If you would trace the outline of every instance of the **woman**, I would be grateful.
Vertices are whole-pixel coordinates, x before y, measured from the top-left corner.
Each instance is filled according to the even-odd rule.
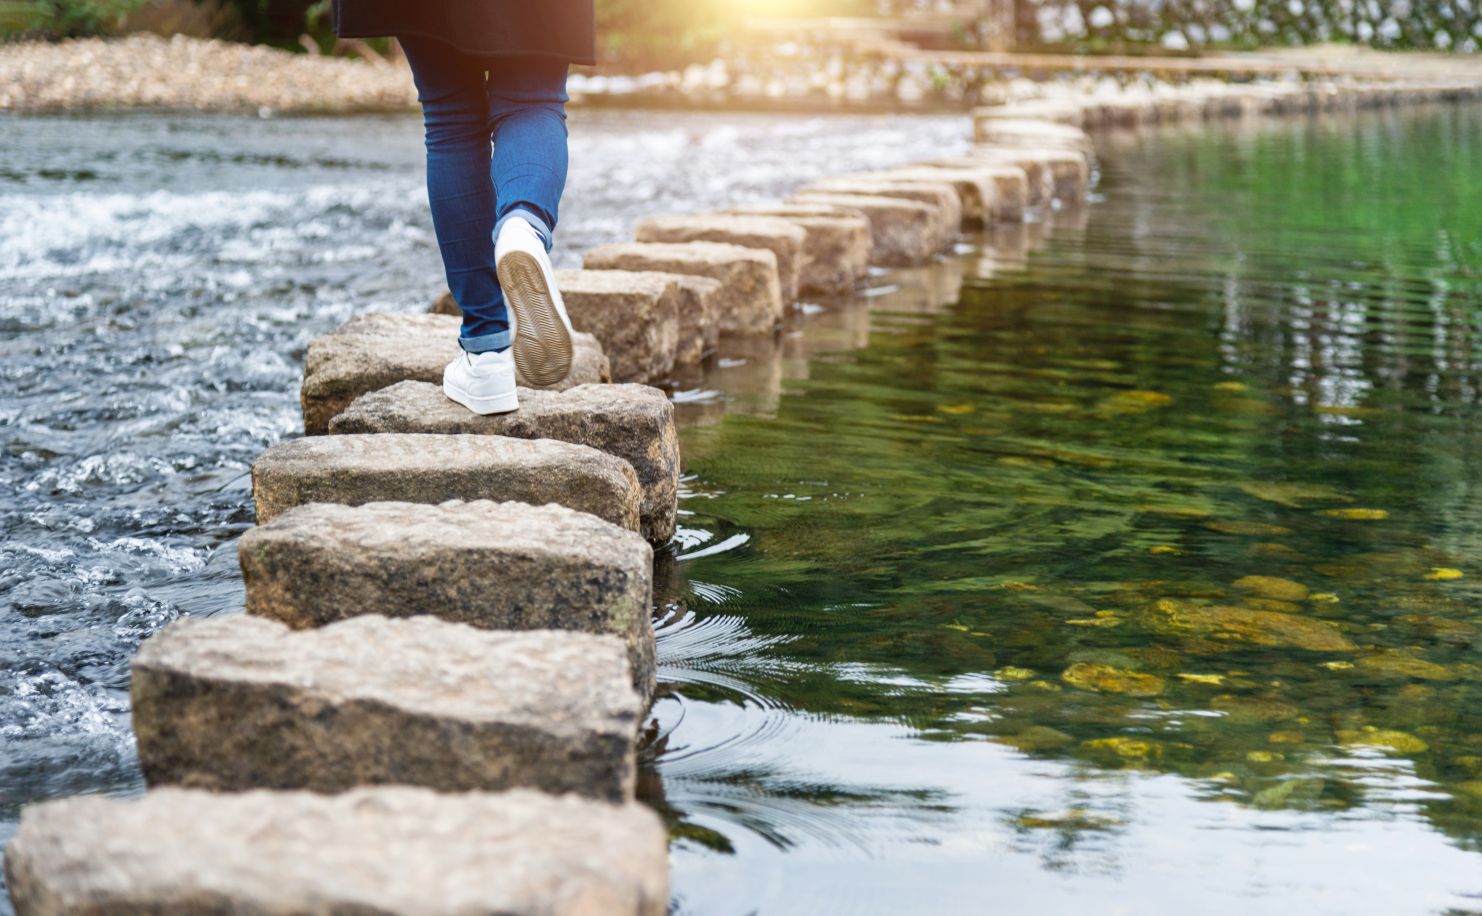
[[[552,385],[568,375],[572,356],[571,329],[548,256],[567,173],[566,78],[569,63],[595,64],[595,28],[593,0],[334,0],[335,27],[341,37],[395,36],[406,53],[424,112],[428,195],[450,291],[463,313],[460,357],[444,370],[445,395],[477,414],[503,413],[517,409],[516,372],[526,385]]]

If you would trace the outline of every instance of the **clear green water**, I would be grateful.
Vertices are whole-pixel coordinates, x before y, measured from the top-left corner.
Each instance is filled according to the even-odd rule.
[[[973,240],[980,250],[929,269],[879,277],[876,295],[824,306],[776,351],[726,363],[680,401],[689,484],[684,554],[667,592],[676,604],[660,639],[672,692],[656,707],[656,782],[647,789],[673,823],[677,907],[688,913],[949,912],[1482,912],[1482,146],[1482,111],[1442,108],[1404,114],[1155,133],[1103,142],[1099,199],[1084,213],[1060,214],[1046,226]]]

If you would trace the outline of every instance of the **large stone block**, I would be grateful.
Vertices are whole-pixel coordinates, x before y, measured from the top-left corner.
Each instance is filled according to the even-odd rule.
[[[661,274],[618,271],[561,270],[555,274],[574,329],[592,334],[597,338],[609,360],[613,382],[656,382],[666,378],[673,372],[679,338],[678,296],[672,280]]]
[[[459,319],[445,315],[372,313],[354,317],[335,330],[312,341],[307,352],[301,395],[306,434],[323,434],[327,429],[329,420],[360,395],[408,379],[440,383],[445,366],[458,356]],[[589,334],[575,334],[572,370],[566,379],[551,388],[556,390],[610,380],[609,365],[598,341]]]
[[[651,271],[699,275],[720,281],[723,288],[716,293],[715,306],[721,332],[729,334],[772,334],[785,315],[776,256],[769,250],[715,242],[657,243],[634,242],[605,245],[589,250],[584,257],[584,267],[588,269]]]
[[[994,182],[982,175],[961,170],[955,171],[918,167],[904,166],[884,171],[861,173],[863,177],[897,183],[918,184],[934,184],[947,183],[957,194],[960,204],[960,227],[979,228],[992,220],[992,214],[996,205],[997,188]]]
[[[785,304],[797,300],[805,234],[801,228],[784,220],[759,216],[737,216],[713,213],[664,215],[642,219],[635,228],[635,239],[640,242],[680,243],[696,241],[717,242],[770,250],[776,256],[781,294]]]
[[[365,785],[415,785],[447,792],[532,788],[556,794],[569,792],[615,802],[633,798],[636,775],[634,746],[642,710],[624,645],[618,637],[554,631],[495,632],[421,616],[400,620],[364,615],[315,630],[298,630],[254,616],[178,620],[143,643],[132,666],[132,712],[141,768],[148,782],[232,792],[260,788],[339,792]],[[472,588],[500,589],[476,568],[451,564]],[[383,529],[379,536],[393,543],[402,532]],[[343,585],[326,574],[318,581],[331,589]]]
[[[654,684],[654,640],[650,618],[652,550],[640,536],[592,516],[555,505],[454,501],[435,506],[398,502],[378,502],[357,507],[317,504],[301,507],[244,534],[239,546],[249,614],[272,618],[297,628],[314,627],[366,613],[406,616],[425,614],[491,629],[558,629],[619,636],[629,652],[635,683],[647,698]]]
[[[718,308],[724,287],[720,281],[707,277],[689,274],[661,274],[673,279],[679,323],[679,336],[676,353],[676,367],[688,367],[697,365],[717,348],[720,331]]]
[[[467,434],[564,441],[589,446],[622,459],[633,467],[642,490],[639,530],[652,542],[665,543],[674,533],[680,463],[679,446],[673,418],[673,405],[661,390],[639,385],[591,385],[560,392],[522,392],[521,410],[507,414],[484,416],[474,415],[443,397],[439,386],[416,382],[407,382],[363,396],[330,425],[335,434],[380,433]]]
[[[919,201],[872,194],[811,191],[797,195],[790,200],[791,204],[813,207],[840,207],[859,211],[869,220],[871,231],[871,262],[887,266],[898,266],[922,263],[939,251],[942,234],[942,217],[939,209]]]
[[[1090,178],[1089,162],[1084,154],[1072,150],[1027,147],[1008,150],[992,147],[974,149],[974,154],[996,162],[1010,162],[1028,171],[1031,165],[1037,165],[1042,172],[1050,197],[1067,204],[1077,204],[1084,201],[1089,192]]]
[[[859,278],[867,272],[872,247],[870,222],[862,211],[839,207],[776,204],[736,207],[722,212],[745,216],[766,216],[783,219],[803,229],[805,234],[799,280],[800,292],[827,296],[844,295],[852,292]]]
[[[309,792],[257,791],[235,795],[166,787],[131,800],[84,796],[29,806],[5,855],[7,882],[19,916],[70,914],[234,914],[238,916],[371,913],[404,916],[663,916],[668,908],[667,834],[659,818],[639,803],[610,804],[572,796],[556,797],[527,790],[449,795],[411,787],[376,787],[330,796]]]
[[[989,119],[974,118],[974,142],[985,145],[1048,147],[1074,150],[1088,156],[1095,150],[1088,134],[1081,128],[1066,124],[1037,119]]]
[[[266,451],[252,466],[253,495],[259,524],[265,524],[289,509],[310,503],[360,504],[388,501],[434,504],[453,499],[487,499],[535,504],[556,503],[635,531],[639,529],[643,493],[633,468],[621,458],[586,445],[548,439],[423,434],[314,436],[279,442]]]
[[[815,192],[871,195],[920,202],[933,208],[938,216],[937,250],[947,249],[960,233],[963,221],[963,203],[954,185],[947,180],[917,179],[898,179],[856,176],[838,176],[817,181],[800,189],[800,194],[807,195]]]
[[[939,172],[951,179],[966,180],[991,186],[991,194],[983,194],[981,225],[985,226],[995,222],[1014,222],[1023,220],[1026,208],[1030,206],[1028,177],[1024,169],[1012,164],[1002,163],[966,162],[956,167],[927,162],[903,171],[910,174]]]
[[[973,111],[974,120],[997,121],[1005,120],[1018,121],[1033,119],[1058,122],[1079,128],[1083,126],[1084,116],[1082,106],[1078,101],[1067,99],[1041,98],[1017,100],[1004,105],[979,107]]]
[[[1054,187],[1053,177],[1047,164],[1032,155],[1021,155],[1010,149],[994,147],[978,147],[969,155],[944,158],[930,163],[931,167],[954,168],[1000,168],[1017,170],[1025,174],[1024,203],[1027,208],[1045,207],[1053,199]]]

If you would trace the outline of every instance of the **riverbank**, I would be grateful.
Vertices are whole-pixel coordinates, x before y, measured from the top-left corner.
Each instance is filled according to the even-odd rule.
[[[139,34],[116,40],[86,39],[56,43],[34,42],[0,45],[0,110],[21,113],[59,113],[130,109],[187,110],[227,113],[359,113],[414,110],[417,96],[406,67],[354,59],[291,53],[273,48],[218,41]]]

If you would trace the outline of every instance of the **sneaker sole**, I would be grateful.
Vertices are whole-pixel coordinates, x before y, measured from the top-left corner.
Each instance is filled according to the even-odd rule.
[[[487,415],[512,412],[518,410],[518,400],[516,391],[496,397],[475,397],[444,381],[443,388],[445,396],[474,413],[481,415]]]
[[[528,253],[517,251],[508,253],[497,263],[497,275],[508,305],[514,310],[516,318],[516,337],[513,347],[515,364],[521,378],[529,385],[545,386],[557,384],[569,375],[572,361],[572,345],[571,336],[556,310],[551,291],[537,260]]]

